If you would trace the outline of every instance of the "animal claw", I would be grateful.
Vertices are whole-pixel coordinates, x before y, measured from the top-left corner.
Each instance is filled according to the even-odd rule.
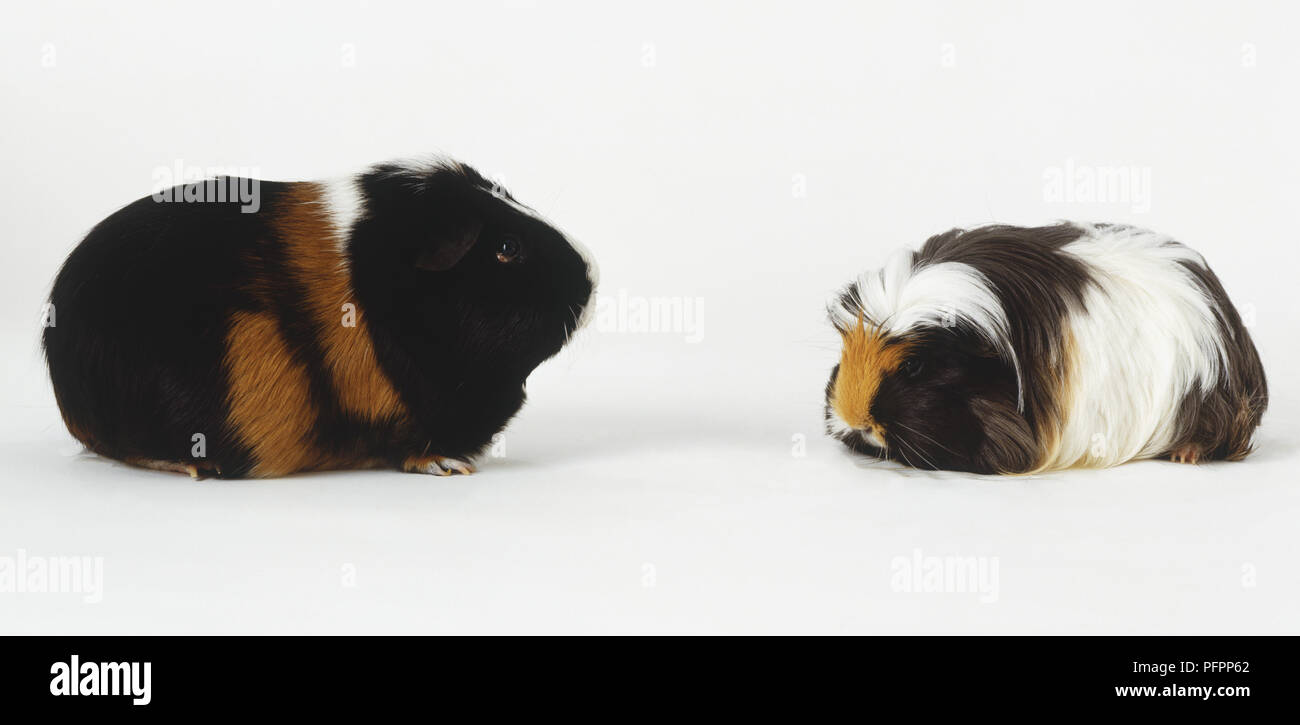
[[[406,471],[411,472],[442,476],[448,476],[454,474],[468,475],[476,472],[474,466],[469,462],[454,458],[439,456],[416,456],[408,459],[404,467]]]

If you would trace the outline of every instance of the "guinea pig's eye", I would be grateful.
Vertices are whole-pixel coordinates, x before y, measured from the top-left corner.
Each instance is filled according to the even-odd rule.
[[[916,358],[908,358],[900,365],[900,370],[905,377],[910,378],[915,378],[920,374],[923,368],[923,362]]]
[[[499,262],[506,263],[512,262],[518,257],[521,247],[519,240],[515,237],[511,236],[506,236],[501,242],[496,253],[496,257]]]

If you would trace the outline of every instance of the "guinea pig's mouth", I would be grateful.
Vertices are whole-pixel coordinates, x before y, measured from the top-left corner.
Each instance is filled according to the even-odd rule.
[[[850,425],[832,406],[828,406],[827,412],[828,428],[832,434],[836,435],[842,439],[846,439],[850,437],[856,437],[866,444],[885,451],[888,447],[885,440],[883,427],[874,423],[866,425]]]
[[[878,430],[874,429],[857,429],[856,432],[864,441],[871,445],[881,449],[886,449],[887,445],[882,435]]]
[[[585,303],[575,306],[579,309],[574,313],[575,322],[572,332],[576,332],[585,328],[591,321],[594,316],[596,306],[594,303],[595,292],[593,291],[590,297]]]
[[[592,315],[590,311],[595,307],[590,304],[574,304],[566,307],[560,324],[563,335],[552,354],[558,353],[560,349],[566,347],[577,333],[590,322]]]
[[[589,290],[586,298],[582,302],[568,306],[573,324],[571,328],[566,326],[566,340],[575,333],[585,328],[595,316],[597,306],[596,283],[589,275],[588,281]],[[593,268],[589,266],[589,270]]]

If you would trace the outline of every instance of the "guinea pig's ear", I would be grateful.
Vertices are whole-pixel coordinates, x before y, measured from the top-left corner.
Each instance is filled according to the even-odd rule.
[[[431,271],[444,271],[453,268],[477,242],[483,227],[482,221],[466,221],[436,233],[432,240],[421,246],[416,258],[416,266],[420,269]]]

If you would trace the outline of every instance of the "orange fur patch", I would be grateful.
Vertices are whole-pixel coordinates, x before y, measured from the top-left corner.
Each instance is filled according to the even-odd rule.
[[[1025,385],[1049,386],[1057,391],[1052,397],[1049,409],[1038,411],[1035,432],[1038,442],[1039,456],[1033,467],[1022,473],[1033,474],[1056,469],[1066,469],[1084,464],[1088,457],[1065,461],[1061,449],[1066,417],[1073,404],[1076,392],[1072,386],[1073,374],[1070,366],[1080,359],[1076,353],[1076,341],[1072,332],[1068,328],[1063,331],[1061,345],[1052,357],[1052,364],[1046,373],[1052,377],[1041,381],[1026,379]]]
[[[307,369],[293,358],[273,315],[240,311],[233,314],[226,341],[226,363],[230,384],[229,395],[230,421],[242,443],[250,449],[256,462],[251,473],[257,477],[277,476],[322,466],[311,440],[311,433],[317,414],[311,402]]]
[[[312,183],[292,184],[273,220],[293,286],[302,290],[301,306],[312,321],[334,395],[341,409],[363,420],[376,423],[394,422],[406,417],[406,410],[391,382],[381,370],[361,309],[357,303],[340,235],[329,217],[322,186]],[[232,315],[226,342],[226,366],[230,380],[229,403],[231,424],[243,444],[249,448],[255,461],[251,476],[270,477],[301,471],[345,467],[354,468],[378,465],[378,460],[346,460],[315,447],[312,435],[320,414],[311,398],[309,370],[294,357],[274,315],[241,311]],[[257,299],[269,301],[285,282],[254,277],[246,288]]]
[[[397,392],[379,366],[363,313],[357,302],[339,233],[327,215],[324,191],[317,183],[296,183],[284,199],[285,209],[276,219],[276,227],[286,246],[286,258],[289,268],[306,295],[304,302],[315,324],[335,393],[342,408],[351,414],[372,422],[388,421],[405,417],[406,411]]]
[[[906,357],[911,347],[908,341],[888,338],[880,328],[867,326],[859,315],[858,325],[843,332],[843,347],[839,371],[833,393],[832,407],[845,422],[857,429],[884,429],[870,414],[870,408],[881,382],[885,376],[896,371]]]

